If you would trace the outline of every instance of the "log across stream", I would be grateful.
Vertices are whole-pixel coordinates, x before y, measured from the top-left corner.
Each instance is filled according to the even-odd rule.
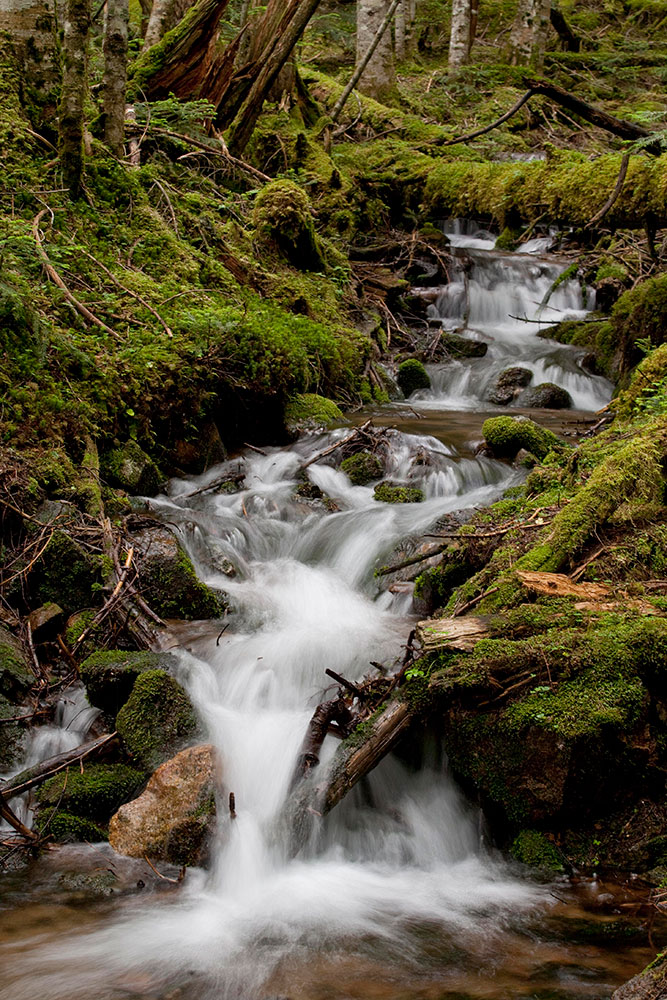
[[[374,768],[351,791],[329,784],[330,813],[312,824],[296,852],[284,807],[293,791],[295,767],[323,774],[340,744],[331,734],[320,739],[329,723],[345,726],[344,712],[323,713],[314,743],[303,745],[316,706],[337,699],[338,683],[324,673],[327,667],[357,685],[377,661],[400,669],[415,621],[410,593],[394,593],[375,573],[405,536],[424,534],[443,515],[491,503],[521,475],[509,466],[474,454],[477,417],[448,444],[448,428],[460,392],[447,404],[445,371],[438,390],[422,400],[431,432],[388,430],[384,474],[424,490],[421,503],[385,504],[374,499],[373,486],[354,486],[329,458],[308,462],[348,433],[350,428],[303,438],[291,447],[244,454],[245,488],[230,494],[206,489],[220,476],[217,469],[194,481],[171,483],[169,494],[150,502],[152,509],[178,532],[203,579],[226,590],[235,609],[223,634],[218,623],[174,630],[173,639],[180,656],[181,678],[198,710],[207,737],[219,750],[225,786],[235,794],[235,819],[228,818],[225,803],[210,871],[190,870],[181,885],[157,888],[146,864],[124,862],[104,846],[62,849],[7,882],[0,917],[3,990],[15,1000],[122,1000],[220,1000],[289,997],[299,1000],[398,998],[605,998],[651,956],[647,941],[629,934],[623,947],[605,943],[605,918],[594,913],[601,885],[546,884],[499,856],[485,838],[483,816],[454,786],[436,741],[410,736],[409,753],[385,754],[380,746]],[[73,894],[61,878],[65,867],[116,873],[116,894],[93,903]],[[329,501],[300,497],[304,466],[307,478]],[[390,718],[391,733],[403,734],[401,719]],[[399,405],[384,414],[388,423],[403,413]],[[590,396],[596,400],[605,387],[596,381]],[[466,381],[465,398],[470,400],[474,382]]]

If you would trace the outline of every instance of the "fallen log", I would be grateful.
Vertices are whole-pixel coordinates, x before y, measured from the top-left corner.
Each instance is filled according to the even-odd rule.
[[[0,790],[0,818],[6,821],[16,832],[29,841],[35,841],[39,839],[37,834],[24,825],[11,809],[8,805],[5,797]]]
[[[117,737],[117,733],[113,732],[102,736],[90,742],[73,749],[47,759],[32,767],[25,770],[0,786],[0,796],[7,801],[41,784],[53,775],[71,765],[97,755]]]
[[[446,647],[465,652],[470,652],[479,640],[488,635],[488,626],[485,619],[476,617],[467,617],[463,618],[454,617],[450,618],[430,619],[417,624],[417,635],[425,652],[430,652]]]
[[[311,719],[300,751],[292,778],[291,787],[293,788],[319,764],[319,754],[325,738],[330,729],[331,724],[335,722],[346,732],[353,721],[353,716],[342,698],[337,698],[320,704],[316,709]]]

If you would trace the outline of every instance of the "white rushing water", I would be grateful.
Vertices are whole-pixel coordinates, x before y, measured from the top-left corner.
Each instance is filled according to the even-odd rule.
[[[165,898],[119,900],[109,915],[65,931],[38,929],[1,947],[4,983],[13,1000],[118,1000],[122,998],[224,1000],[296,996],[300,998],[395,998],[415,995],[407,985],[435,968],[468,969],[482,996],[500,999],[534,994],[488,987],[522,925],[551,904],[548,892],[518,877],[483,844],[481,818],[454,787],[441,752],[418,732],[410,737],[410,754],[389,757],[319,825],[308,846],[295,855],[283,820],[292,774],[311,713],[329,689],[325,667],[357,680],[369,672],[369,660],[397,665],[413,621],[410,594],[390,593],[373,576],[404,537],[424,533],[443,515],[492,502],[516,479],[514,470],[488,458],[465,458],[433,437],[389,431],[386,477],[424,490],[423,504],[387,505],[374,500],[372,487],[353,486],[346,475],[325,460],[309,466],[306,477],[334,502],[334,509],[295,496],[301,464],[347,431],[303,439],[291,447],[244,455],[245,488],[236,494],[204,490],[220,473],[216,468],[196,480],[173,482],[167,495],[149,503],[154,511],[176,529],[203,580],[226,591],[234,608],[223,635],[218,627],[188,632],[179,674],[223,763],[219,829],[210,871],[190,871],[178,892]],[[435,310],[445,327],[490,344],[486,358],[431,367],[433,389],[410,399],[418,408],[478,410],[501,370],[513,364],[531,369],[534,385],[547,380],[567,388],[576,407],[593,410],[609,399],[609,384],[581,370],[578,352],[535,337],[539,327],[511,317],[548,321],[581,314],[592,305],[576,282],[562,282],[544,306],[545,297],[564,265],[544,257],[545,241],[536,239],[515,254],[494,254],[489,234],[453,231],[451,244],[466,249],[459,276],[441,292]],[[228,819],[225,794],[235,792],[237,819]],[[322,754],[324,767],[337,746],[328,736]],[[342,984],[353,962],[355,988]],[[238,573],[231,580],[225,572],[231,561]]]
[[[581,319],[594,305],[594,292],[584,289],[574,277],[556,284],[569,262],[545,255],[551,240],[547,237],[531,239],[512,253],[494,251],[495,236],[469,225],[451,223],[445,228],[455,255],[456,267],[449,284],[441,288],[436,302],[429,306],[431,322],[440,321],[445,330],[488,345],[485,357],[428,366],[433,387],[410,398],[422,408],[466,410],[490,407],[488,396],[501,372],[510,367],[520,367],[532,372],[531,389],[544,382],[554,383],[570,393],[573,409],[596,411],[610,400],[612,387],[608,381],[583,369],[581,363],[585,353],[538,336],[539,332],[566,319]],[[520,395],[515,404],[521,405]]]

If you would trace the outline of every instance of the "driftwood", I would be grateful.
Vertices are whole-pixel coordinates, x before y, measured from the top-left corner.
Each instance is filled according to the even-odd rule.
[[[0,787],[0,794],[5,800],[9,800],[41,784],[55,774],[76,763],[97,755],[117,737],[117,733],[113,732],[102,736],[78,747],[47,759],[32,767],[21,772]]]
[[[488,635],[488,626],[485,619],[476,617],[466,617],[464,618],[447,618],[431,619],[420,622],[417,627],[417,635],[426,653],[446,647],[469,653],[479,640]]]
[[[37,834],[24,825],[11,809],[7,803],[6,798],[0,790],[0,818],[4,819],[14,830],[27,840],[31,841],[35,841],[39,839]]]
[[[301,465],[301,471],[302,471],[340,448],[345,446],[354,440],[371,426],[371,420],[368,420],[362,425],[349,435],[318,453]]]
[[[318,705],[311,719],[296,764],[292,780],[292,789],[319,764],[319,753],[325,738],[330,729],[332,723],[336,723],[345,735],[353,721],[353,717],[343,698],[339,697]]]

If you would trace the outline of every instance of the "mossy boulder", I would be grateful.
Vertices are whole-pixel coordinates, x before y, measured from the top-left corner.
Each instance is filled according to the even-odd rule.
[[[564,870],[562,855],[551,841],[542,833],[533,829],[524,829],[518,833],[511,845],[510,852],[515,859],[521,863],[541,870],[546,873],[558,873]]]
[[[62,626],[64,618],[64,613],[62,608],[53,602],[49,602],[30,613],[29,618],[29,622],[32,633],[33,640],[39,643],[56,636]]]
[[[637,342],[650,341],[655,348],[667,340],[667,275],[662,275],[642,282],[619,298],[612,311],[611,322],[615,333],[617,348],[619,355],[619,367],[622,374],[627,372],[641,361],[642,351]]]
[[[4,627],[0,626],[0,695],[15,703],[24,697],[29,691],[35,682],[35,677],[28,665],[28,661],[20,641]]]
[[[112,764],[86,764],[82,774],[76,767],[63,771],[46,781],[37,792],[40,819],[44,821],[49,812],[55,809],[104,826],[121,804],[131,799],[146,779],[144,772],[120,763]]]
[[[135,683],[129,699],[119,712],[116,719],[116,726],[125,748],[135,763],[144,770],[151,772],[162,763],[170,758],[188,740],[194,737],[197,729],[197,721],[193,708],[185,691],[175,680],[162,670],[157,669],[140,674]]]
[[[306,271],[323,271],[325,266],[318,240],[316,236],[310,202],[305,192],[295,182],[286,179],[274,181],[266,185],[256,198],[253,213],[253,221],[259,240],[273,246],[297,268]]]
[[[389,481],[385,481],[375,486],[374,491],[374,499],[380,502],[392,504],[413,503],[423,502],[425,498],[423,491],[419,488]]]
[[[37,823],[38,829],[60,843],[77,842],[87,842],[92,843],[105,841],[108,835],[105,828],[91,820],[59,809],[49,821],[48,812],[44,817],[44,827]]]
[[[294,435],[300,432],[325,428],[338,421],[343,419],[343,413],[335,402],[315,393],[307,393],[295,396],[288,403],[285,410],[285,420],[288,431]]]
[[[91,595],[102,582],[102,560],[85,549],[63,530],[57,530],[53,535],[46,548],[38,565],[33,572],[31,592],[35,600],[41,604],[52,602],[60,606],[67,615],[91,605]]]
[[[522,389],[529,385],[533,376],[530,370],[517,366],[505,370],[498,377],[488,397],[489,401],[495,405],[506,406],[512,402]]]
[[[222,592],[212,590],[198,579],[191,561],[175,536],[166,528],[159,524],[145,529],[133,536],[139,567],[139,577],[142,595],[152,609],[163,618],[178,618],[188,620],[215,618],[223,614],[227,607],[227,602]]]
[[[23,752],[23,742],[24,732],[18,724],[4,721],[24,713],[17,711],[17,706],[0,694],[0,773],[5,773],[11,770],[19,761]]]
[[[148,671],[160,670],[169,673],[178,661],[173,655],[165,652],[107,650],[94,653],[86,658],[80,666],[80,677],[86,687],[88,698],[91,703],[107,712],[116,714],[129,698],[138,676]]]
[[[415,358],[411,358],[403,362],[399,367],[397,377],[397,381],[400,388],[406,398],[416,391],[430,388],[431,383],[427,372],[422,362]]]
[[[572,399],[568,391],[552,383],[542,383],[525,391],[521,396],[519,401],[521,405],[530,408],[559,409],[572,408]]]
[[[109,837],[111,845],[117,852],[134,857],[148,856],[182,865],[200,864],[205,861],[207,844],[215,821],[215,796],[218,768],[215,750],[211,745],[200,745],[183,750],[158,768],[139,797],[121,807],[110,822]]]
[[[520,450],[524,449],[533,454],[539,459],[543,459],[551,449],[560,445],[559,439],[550,431],[525,418],[502,416],[487,419],[483,425],[482,431],[486,444],[496,458],[513,459]]]
[[[353,485],[363,486],[382,477],[384,473],[384,466],[378,457],[369,451],[362,451],[343,459],[340,468],[348,477]]]
[[[615,991],[612,995],[611,1000],[663,1000],[667,994],[667,951],[663,951],[640,973]]]
[[[103,455],[101,463],[101,474],[112,485],[120,488],[132,495],[140,495],[153,496],[158,492],[163,479],[158,468],[154,462],[134,440],[129,440],[120,446]]]

